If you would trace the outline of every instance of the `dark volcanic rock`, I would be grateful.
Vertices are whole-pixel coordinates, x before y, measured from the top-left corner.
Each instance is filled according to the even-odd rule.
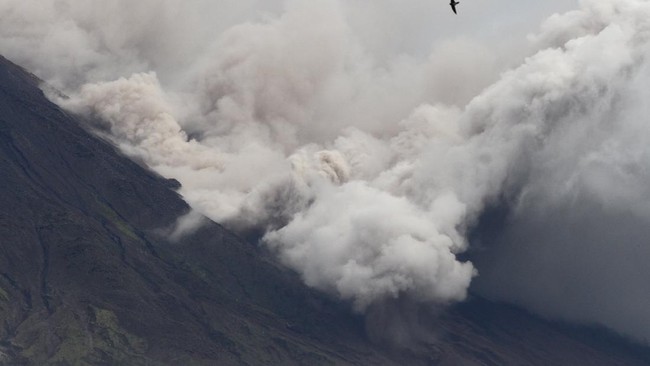
[[[39,88],[37,79],[2,58],[0,62],[0,175],[2,182],[0,201],[0,313],[3,323],[0,332],[6,356],[31,363],[96,364],[185,364],[298,363],[311,359],[339,363],[342,356],[321,348],[319,338],[326,337],[347,343],[364,342],[359,321],[322,297],[304,288],[295,277],[283,272],[264,259],[258,249],[212,223],[178,243],[170,243],[155,233],[160,229],[168,227],[189,208],[170,187],[177,187],[177,182],[167,180],[147,171],[119,154],[107,143],[89,135],[73,118],[46,100]],[[339,331],[353,338],[349,341],[337,335]]]
[[[363,319],[348,312],[346,307],[304,287],[295,275],[279,268],[257,247],[245,242],[213,222],[177,242],[170,242],[158,234],[190,209],[174,191],[179,182],[161,178],[117,153],[113,146],[87,133],[77,121],[46,99],[38,86],[38,79],[0,57],[0,320],[0,364],[59,365],[318,365],[341,364],[374,365],[402,364],[417,365],[523,365],[527,364],[642,365],[649,359],[646,350],[564,329],[509,308],[478,301],[456,307],[438,317],[423,316],[417,326],[435,330],[437,337],[397,350],[367,341]]]

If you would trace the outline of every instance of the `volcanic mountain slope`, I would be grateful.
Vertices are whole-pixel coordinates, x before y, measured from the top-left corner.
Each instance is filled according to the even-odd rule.
[[[188,207],[172,189],[178,184],[156,176],[116,153],[112,146],[87,134],[76,122],[47,100],[38,88],[36,79],[3,59],[0,71],[0,175],[2,179],[2,194],[0,200],[0,305],[3,324],[0,335],[6,357],[31,363],[150,364],[154,361],[170,364],[291,364],[299,361],[317,364],[329,360],[343,361],[343,357],[324,347],[325,341],[317,338],[337,336],[336,349],[346,350],[363,341],[353,319],[322,298],[304,289],[300,283],[264,260],[256,248],[238,239],[216,224],[209,225],[178,243],[168,243],[155,234],[156,230],[171,226],[177,217],[187,212]],[[338,336],[339,332],[354,337],[349,340]]]
[[[429,340],[406,349],[388,349],[368,340],[363,317],[349,313],[349,308],[303,286],[295,275],[277,267],[261,249],[242,240],[217,224],[209,222],[200,229],[176,242],[168,241],[160,233],[190,209],[174,191],[179,183],[161,178],[117,153],[113,146],[87,133],[75,119],[47,100],[39,88],[39,79],[0,57],[0,319],[0,364],[61,365],[320,365],[335,364],[380,365],[403,364],[422,365],[547,365],[551,364],[632,365],[650,364],[648,350],[606,337],[600,339],[538,320],[520,311],[478,300],[451,309],[442,316],[419,318],[420,327],[431,330]],[[373,332],[382,334],[386,329],[375,326]]]

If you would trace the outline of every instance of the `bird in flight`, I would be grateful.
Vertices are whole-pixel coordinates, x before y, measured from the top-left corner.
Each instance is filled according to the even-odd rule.
[[[458,1],[452,0],[450,1],[450,5],[452,9],[452,11],[456,14],[457,14],[456,7],[460,2]]]

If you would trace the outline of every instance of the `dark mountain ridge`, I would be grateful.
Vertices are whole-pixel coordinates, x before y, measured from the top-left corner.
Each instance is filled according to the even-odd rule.
[[[260,248],[244,241],[212,221],[178,241],[170,241],[158,234],[191,209],[174,190],[179,184],[156,175],[118,153],[114,147],[87,132],[78,121],[45,98],[37,78],[7,60],[0,57],[0,320],[0,363],[10,365],[263,365],[315,365],[328,364],[385,365],[398,364],[421,365],[643,365],[650,364],[650,353],[644,349],[566,329],[515,310],[478,299],[456,306],[442,315],[417,317],[420,326],[436,334],[435,339],[399,349],[368,341],[364,317],[349,312],[348,307],[302,285],[297,276],[277,266]],[[392,330],[379,327],[379,332]]]
[[[286,323],[297,320],[324,299],[304,289],[299,282],[264,259],[255,247],[242,241],[216,224],[210,224],[178,243],[169,243],[155,234],[157,229],[168,227],[190,209],[170,187],[176,185],[151,173],[116,153],[112,146],[88,134],[66,113],[47,101],[37,86],[38,80],[3,59],[0,71],[0,174],[3,178],[0,218],[0,235],[2,246],[0,282],[4,325],[2,334],[7,354],[37,362],[91,363],[114,362],[144,363],[181,356],[178,362],[236,364],[255,354],[253,348],[272,347],[279,363],[290,364],[290,352],[309,352],[294,344],[296,336],[286,329]],[[338,319],[336,313],[329,320],[324,312],[322,319],[346,328],[349,316]],[[268,327],[277,328],[275,337],[259,337]],[[321,320],[311,315],[315,332]],[[193,254],[201,260],[192,263]],[[252,358],[253,363],[266,359]]]

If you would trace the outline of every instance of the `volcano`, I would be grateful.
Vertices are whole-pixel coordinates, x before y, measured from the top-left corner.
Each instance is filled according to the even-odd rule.
[[[412,308],[412,319],[384,319],[409,307],[393,303],[394,312],[374,309],[365,316],[352,312],[349,306],[303,285],[298,275],[281,267],[268,252],[211,221],[179,239],[169,240],[169,231],[180,217],[192,211],[176,192],[180,183],[161,177],[119,153],[115,147],[88,131],[90,123],[65,112],[45,97],[40,79],[2,57],[0,61],[0,284],[0,364],[13,365],[455,365],[650,365],[650,351],[600,329],[574,327],[545,321],[516,308],[473,297],[468,301],[437,312]],[[395,343],[389,333],[416,323],[425,336]]]

